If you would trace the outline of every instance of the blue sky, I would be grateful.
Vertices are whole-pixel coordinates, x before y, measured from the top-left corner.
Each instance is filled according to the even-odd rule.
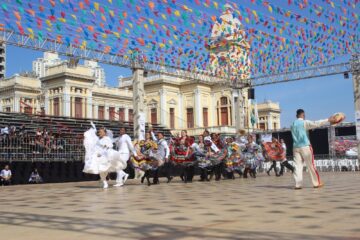
[[[344,79],[343,75],[332,76],[305,80],[301,81],[256,87],[256,97],[258,102],[262,102],[268,100],[279,102],[282,110],[281,119],[283,127],[288,127],[294,119],[295,112],[297,108],[302,108],[306,110],[308,119],[317,119],[326,118],[331,114],[337,112],[345,112],[348,121],[354,122],[353,85],[351,79]],[[6,73],[8,77],[15,73],[32,69],[32,61],[37,58],[42,57],[43,53],[31,50],[11,46],[7,46],[7,66]],[[129,70],[108,65],[102,65],[105,69],[108,86],[117,86],[117,77],[121,75],[128,76],[131,74]]]

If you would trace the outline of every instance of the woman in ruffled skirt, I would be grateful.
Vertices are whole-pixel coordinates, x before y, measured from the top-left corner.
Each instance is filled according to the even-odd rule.
[[[96,130],[95,124],[91,123],[93,127],[84,133],[85,160],[83,172],[91,174],[99,174],[102,182],[104,189],[108,188],[108,184],[106,178],[109,172],[113,172],[121,169],[121,170],[125,169],[127,165],[126,161],[123,161],[121,157],[119,152],[113,149],[113,143],[111,131],[107,132],[106,128],[100,128],[97,133]]]

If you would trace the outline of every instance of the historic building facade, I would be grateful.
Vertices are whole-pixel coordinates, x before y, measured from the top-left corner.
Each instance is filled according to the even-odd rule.
[[[24,76],[16,75],[0,82],[0,111],[21,112],[80,118],[105,119],[119,121],[133,121],[133,106],[132,77],[119,79],[119,87],[105,87],[105,72],[96,62],[86,61],[81,66],[73,59],[69,61],[61,60],[55,53],[45,53],[43,58],[34,61],[33,68],[34,76],[28,75]],[[155,124],[160,124],[175,131],[186,129],[190,135],[197,135],[208,129],[212,132],[219,132],[227,134],[235,134],[237,129],[242,128],[250,130],[259,129],[267,130],[280,128],[280,108],[278,104],[269,102],[257,104],[248,99],[247,89],[236,89],[227,84],[211,81],[192,81],[164,74],[156,74],[150,73],[144,80],[146,112],[146,121]],[[218,76],[224,77],[227,71],[231,72],[230,81],[242,81],[246,82],[250,75],[249,46],[245,38],[245,32],[240,21],[233,17],[231,5],[224,5],[224,12],[214,24],[210,40],[206,46],[209,52],[210,58],[209,71]]]
[[[199,134],[205,129],[217,132],[230,133],[236,133],[237,111],[245,117],[245,129],[260,129],[267,130],[280,128],[280,109],[279,104],[268,101],[260,104],[254,104],[246,99],[245,109],[241,109],[237,104],[237,99],[243,92],[223,85],[209,82],[196,82],[166,75],[157,74],[146,77],[145,86],[146,122],[161,124],[176,131],[187,128],[190,134]],[[119,87],[107,87],[95,85],[95,77],[92,69],[86,66],[69,67],[65,61],[58,65],[50,66],[42,78],[29,75],[25,76],[17,75],[4,80],[0,81],[0,110],[10,112],[23,112],[31,114],[42,114],[80,118],[105,119],[119,121],[133,121],[132,96],[132,77],[124,78],[119,81]],[[255,125],[253,121],[255,116]]]
[[[47,67],[43,77],[16,75],[10,78],[0,81],[0,107],[1,111],[12,112],[23,112],[31,114],[41,114],[79,118],[89,118],[115,120],[128,121],[132,121],[132,91],[95,85],[96,78],[91,67],[83,66],[69,67],[67,62],[61,62],[60,64]]]
[[[257,104],[258,116],[257,129],[260,130],[266,130],[264,131],[271,130],[276,130],[281,128],[281,118],[280,120],[281,115],[281,111],[279,103],[276,103],[269,100],[268,100],[263,103]]]

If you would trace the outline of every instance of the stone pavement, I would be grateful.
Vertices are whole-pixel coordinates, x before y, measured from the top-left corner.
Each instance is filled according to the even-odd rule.
[[[206,183],[197,182],[186,184],[176,181],[166,185],[164,178],[160,185],[152,186],[141,185],[135,180],[128,181],[127,185],[120,188],[100,189],[98,182],[91,182],[0,187],[0,239],[15,240],[20,239],[33,240],[60,240],[126,239],[169,239],[174,240],[197,239],[278,239],[360,239],[360,172],[336,173],[320,173],[326,187],[319,189],[314,189],[310,186],[309,177],[305,172],[305,188],[298,191],[292,190],[293,184],[292,177],[288,175],[279,178],[262,175],[255,179],[240,179]]]

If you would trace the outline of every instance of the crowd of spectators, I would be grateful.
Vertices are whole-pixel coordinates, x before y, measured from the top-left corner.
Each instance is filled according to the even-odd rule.
[[[1,128],[0,137],[0,151],[4,154],[10,155],[16,153],[37,154],[46,155],[60,153],[68,153],[70,154],[75,152],[78,153],[82,152],[82,141],[81,136],[74,137],[73,135],[64,134],[61,131],[57,132],[50,131],[46,128],[37,128],[36,131],[26,129],[25,124],[19,127],[8,125]]]

